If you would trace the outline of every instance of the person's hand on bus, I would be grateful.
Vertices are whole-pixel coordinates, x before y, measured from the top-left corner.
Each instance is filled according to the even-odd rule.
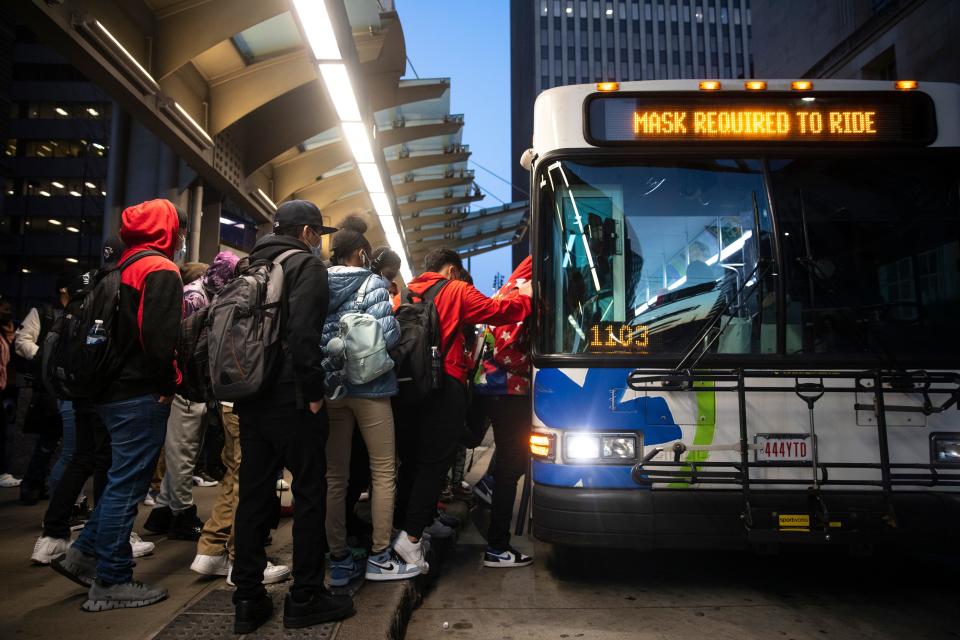
[[[528,297],[532,297],[532,281],[526,281],[518,286],[518,291],[520,295],[523,295]]]
[[[310,410],[313,414],[317,414],[322,409],[323,405],[323,400],[315,402],[310,402],[309,405]]]

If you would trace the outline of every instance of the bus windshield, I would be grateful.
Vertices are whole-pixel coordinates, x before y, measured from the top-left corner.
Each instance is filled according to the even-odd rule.
[[[880,359],[891,365],[928,357],[955,358],[960,351],[952,329],[960,303],[960,165],[955,156],[805,157],[790,159],[741,158],[620,161],[589,159],[551,161],[537,171],[541,269],[540,352],[544,354],[589,354],[643,356],[678,364],[718,354],[769,354],[785,357]]]

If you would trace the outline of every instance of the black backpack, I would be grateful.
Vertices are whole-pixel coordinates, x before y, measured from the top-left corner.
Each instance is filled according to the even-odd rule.
[[[438,312],[433,301],[439,293],[450,281],[442,279],[425,291],[419,302],[415,302],[412,295],[408,295],[409,302],[403,304],[394,312],[400,328],[401,336],[398,342],[390,352],[390,356],[394,363],[399,385],[398,399],[405,404],[416,404],[428,397],[431,393],[439,388],[438,380],[433,370],[433,349],[437,348],[440,355],[440,368],[452,343],[444,348]]]
[[[210,303],[182,320],[177,350],[177,358],[182,377],[181,383],[177,392],[189,401],[207,403],[213,398],[211,381],[209,372],[208,333],[209,328],[208,315]]]
[[[61,316],[47,334],[42,349],[41,374],[45,387],[58,397],[66,399],[87,399],[96,397],[115,379],[122,367],[122,355],[116,346],[116,332],[119,319],[119,304],[122,270],[142,258],[152,255],[164,257],[161,252],[145,249],[130,256],[120,264],[97,272],[89,286],[72,298]],[[96,339],[88,340],[98,320],[101,324],[102,333],[96,335]]]

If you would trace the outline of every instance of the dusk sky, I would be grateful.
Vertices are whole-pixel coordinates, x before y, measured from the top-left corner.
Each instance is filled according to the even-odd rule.
[[[477,183],[507,203],[511,200],[510,186],[473,164],[473,160],[509,180],[512,162],[518,161],[510,157],[510,94],[509,3],[505,0],[482,2],[423,0],[397,0],[396,6],[404,31],[408,58],[421,78],[447,77],[451,79],[451,112],[465,114],[465,125],[462,139],[472,152],[470,167],[475,170]],[[470,267],[477,288],[487,294],[492,293],[494,275],[499,271],[508,277],[510,269],[510,252],[508,248],[473,258]],[[488,194],[475,208],[492,207],[501,204]],[[408,63],[407,77],[415,77]]]

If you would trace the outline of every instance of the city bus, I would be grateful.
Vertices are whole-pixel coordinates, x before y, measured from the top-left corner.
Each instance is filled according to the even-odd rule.
[[[778,548],[791,542],[864,548],[907,540],[920,544],[954,543],[960,533],[960,202],[960,85],[909,81],[785,80],[646,81],[560,87],[542,92],[535,104],[533,146],[520,160],[531,174],[531,239],[534,258],[533,400],[531,519],[534,537],[559,545],[622,548]]]

